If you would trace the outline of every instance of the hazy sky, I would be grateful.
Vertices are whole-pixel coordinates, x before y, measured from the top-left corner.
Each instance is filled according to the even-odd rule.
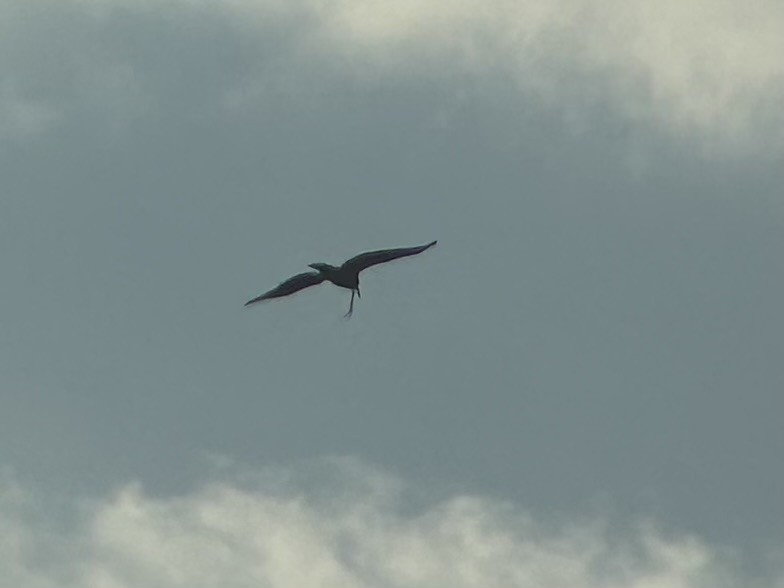
[[[0,584],[1,588],[298,587],[774,588],[784,586],[784,114],[784,6],[777,0],[598,0],[397,0],[0,0],[0,330]],[[350,293],[329,285],[247,309],[242,304],[313,262],[337,263],[364,250],[422,244],[440,241],[423,255],[364,272],[354,317],[344,321]]]

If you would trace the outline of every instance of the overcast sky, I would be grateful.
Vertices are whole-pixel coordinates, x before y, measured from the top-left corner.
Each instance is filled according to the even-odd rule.
[[[0,520],[0,588],[299,587],[776,588],[784,585],[784,165],[784,6],[777,0],[554,0],[337,0],[0,0]],[[315,262],[337,263],[367,249],[416,245],[439,240],[424,254],[362,273],[362,297],[346,321],[349,293],[329,284],[247,309],[243,303]]]

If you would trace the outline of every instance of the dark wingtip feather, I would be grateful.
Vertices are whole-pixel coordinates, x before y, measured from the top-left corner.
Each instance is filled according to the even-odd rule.
[[[246,302],[244,305],[246,307],[259,301],[264,300],[264,295],[257,297]]]

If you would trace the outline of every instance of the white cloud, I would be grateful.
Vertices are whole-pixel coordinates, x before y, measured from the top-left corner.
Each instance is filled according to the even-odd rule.
[[[522,90],[567,110],[590,112],[590,106],[605,104],[631,121],[665,126],[671,133],[698,137],[707,147],[743,146],[754,140],[781,142],[784,119],[780,107],[784,97],[784,5],[774,0],[764,0],[747,5],[727,0],[665,0],[653,3],[642,0],[563,0],[555,2],[465,0],[459,3],[446,0],[388,2],[343,0],[337,9],[324,14],[324,30],[331,44],[371,71],[379,67],[400,72],[422,69],[429,74],[445,67],[479,75],[491,72],[513,78]]]
[[[6,477],[0,487],[0,588],[62,588],[277,587],[404,588],[557,588],[744,588],[781,586],[784,576],[764,581],[745,576],[727,555],[694,538],[665,536],[648,524],[619,535],[598,522],[555,525],[536,520],[516,506],[476,497],[455,496],[415,509],[406,503],[407,491],[401,491],[401,481],[346,461],[329,461],[304,477],[301,470],[266,472],[243,479],[226,476],[183,495],[166,498],[151,497],[135,484],[73,511],[81,513],[78,523],[60,529],[41,515],[44,505]]]
[[[776,0],[756,0],[747,4],[731,0],[552,0],[427,0],[335,0],[223,0],[58,0],[56,5],[71,26],[78,22],[91,34],[103,27],[126,27],[128,14],[155,19],[177,31],[199,19],[199,27],[222,27],[228,19],[239,30],[261,42],[273,35],[277,44],[273,52],[267,44],[251,61],[263,63],[272,55],[286,66],[255,69],[258,76],[283,76],[287,85],[299,67],[322,67],[368,79],[408,77],[470,81],[471,87],[492,79],[504,79],[515,86],[523,102],[533,98],[565,113],[566,117],[589,119],[598,109],[610,111],[630,123],[692,141],[711,152],[747,148],[757,151],[784,146],[784,116],[780,107],[784,97],[784,4]],[[127,63],[131,55],[112,55],[92,45],[78,54],[98,55],[99,69],[108,69],[109,88],[131,81],[135,94],[145,87],[144,64]],[[17,0],[1,11],[9,31],[22,30],[35,39],[51,29],[46,10],[25,12],[26,0]],[[224,89],[228,105],[255,98],[265,81],[236,79]],[[149,45],[157,40],[142,33],[137,40]],[[99,99],[114,100],[119,96],[108,91]],[[254,71],[251,63],[237,71]],[[127,107],[127,101],[119,100],[115,107]],[[74,11],[89,18],[74,18]]]
[[[776,0],[760,0],[742,5],[732,0],[664,0],[652,3],[645,0],[556,0],[548,3],[531,0],[436,0],[422,1],[348,0],[327,3],[311,0],[287,3],[284,11],[277,0],[233,0],[230,7],[244,18],[268,27],[270,19],[299,19],[309,23],[298,42],[310,48],[309,55],[333,59],[361,75],[477,76],[500,75],[514,81],[525,96],[534,96],[565,111],[589,116],[593,108],[607,108],[634,123],[665,127],[671,134],[699,140],[706,149],[770,146],[781,147],[784,140],[784,119],[780,106],[784,98],[784,5]]]

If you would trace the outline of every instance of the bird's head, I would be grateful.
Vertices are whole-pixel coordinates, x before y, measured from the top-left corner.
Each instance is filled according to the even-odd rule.
[[[329,264],[323,263],[312,263],[307,266],[322,273],[328,273],[337,269]]]

